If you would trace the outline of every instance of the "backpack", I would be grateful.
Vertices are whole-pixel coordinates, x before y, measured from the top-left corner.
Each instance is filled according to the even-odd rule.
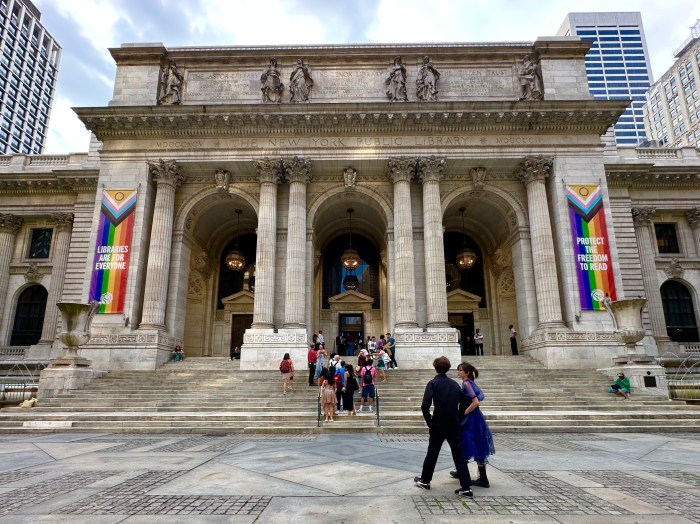
[[[373,381],[372,372],[372,367],[368,366],[366,366],[363,370],[363,385],[371,385]]]
[[[334,376],[334,381],[337,389],[340,389],[342,386],[342,382],[341,375],[340,373],[336,373]]]
[[[280,364],[279,368],[282,374],[283,373],[288,373],[292,370],[290,368],[290,364],[288,360],[283,360]]]

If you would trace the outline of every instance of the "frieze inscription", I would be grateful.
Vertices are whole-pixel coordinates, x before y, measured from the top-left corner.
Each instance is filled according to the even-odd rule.
[[[260,71],[188,71],[185,86],[185,103],[200,103],[204,102],[225,103],[260,103]],[[353,68],[355,69],[333,69],[315,70],[313,74],[313,102],[335,102],[380,101],[386,100],[385,87],[386,70],[379,69]],[[499,99],[512,99],[517,93],[517,80],[513,68],[467,68],[465,69],[446,69],[440,71],[440,100]],[[415,85],[419,69],[406,64],[407,72],[406,85]],[[286,67],[280,67],[282,78],[288,78],[292,68],[289,63]],[[415,90],[410,90],[408,100],[418,100]],[[290,100],[289,93],[284,92],[282,102],[287,104]]]

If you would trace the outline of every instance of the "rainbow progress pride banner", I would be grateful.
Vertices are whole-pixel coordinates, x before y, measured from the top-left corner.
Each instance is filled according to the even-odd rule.
[[[98,313],[119,313],[123,311],[130,255],[133,227],[135,218],[136,190],[104,190],[101,205],[90,292],[90,301],[95,300],[100,302]]]
[[[566,187],[570,221],[572,230],[576,270],[578,279],[581,310],[601,310],[605,309],[601,302],[607,293],[613,301],[616,297],[612,264],[610,253],[601,188],[597,185],[571,185]]]

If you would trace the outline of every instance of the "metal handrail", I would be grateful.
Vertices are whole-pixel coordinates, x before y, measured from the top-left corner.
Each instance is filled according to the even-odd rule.
[[[375,384],[375,401],[376,419],[376,423],[377,427],[380,427],[380,399],[379,390],[377,386]]]
[[[319,387],[319,390],[317,398],[317,407],[318,411],[317,416],[317,427],[321,427],[321,415],[322,411],[321,400],[321,391]]]

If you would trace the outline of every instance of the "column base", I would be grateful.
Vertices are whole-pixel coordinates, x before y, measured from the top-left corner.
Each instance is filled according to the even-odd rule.
[[[38,395],[39,399],[51,398],[72,390],[82,389],[94,379],[103,376],[107,372],[83,367],[51,367],[43,370],[40,375]]]
[[[240,369],[245,370],[273,370],[277,371],[285,353],[289,353],[297,373],[303,373],[308,371],[307,363],[308,341],[306,329],[297,328],[293,329],[283,328],[277,330],[270,328],[262,329],[250,327],[244,334],[244,340],[241,349],[241,358]]]
[[[455,328],[447,327],[429,327],[424,330],[418,327],[409,328],[402,326],[396,326],[394,334],[396,340],[395,355],[400,369],[433,369],[432,363],[434,359],[440,356],[446,356],[450,361],[454,370],[461,361],[460,349],[458,341],[458,334]]]

